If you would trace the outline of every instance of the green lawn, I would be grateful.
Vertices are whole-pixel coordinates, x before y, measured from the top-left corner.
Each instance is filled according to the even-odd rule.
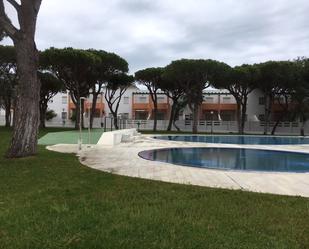
[[[79,131],[73,130],[69,130],[71,131],[64,131],[50,132],[40,138],[38,142],[41,145],[66,144],[76,144],[78,143],[79,135],[80,137]],[[83,143],[83,144],[96,144],[100,138],[104,130],[100,129],[92,129],[90,133],[90,137],[89,139],[89,134],[87,129],[86,129],[82,131],[81,135]],[[90,143],[89,142],[90,139]]]
[[[47,151],[41,146],[37,157],[14,160],[0,159],[0,248],[10,249],[87,248],[128,248],[132,249],[173,248],[193,249],[200,248],[224,249],[285,248],[309,248],[309,199],[294,197],[289,197],[179,185],[118,176],[101,172],[82,166],[74,155],[56,153]],[[10,131],[0,127],[0,154],[3,155],[9,143]],[[44,130],[41,135],[52,131]]]

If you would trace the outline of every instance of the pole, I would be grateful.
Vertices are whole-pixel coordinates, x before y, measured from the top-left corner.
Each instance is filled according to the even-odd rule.
[[[211,134],[213,134],[213,114],[214,114],[212,110],[211,112]]]
[[[82,148],[82,128],[81,124],[82,116],[82,98],[80,98],[80,107],[79,105],[80,110],[79,125],[79,142],[78,140],[79,144],[79,150],[83,149]]]
[[[91,136],[90,121],[90,114],[91,110],[90,105],[90,101],[89,101],[88,102],[89,106],[88,111],[88,146],[90,146],[91,142]],[[89,100],[89,97],[88,99]]]
[[[106,121],[107,121],[106,117],[104,117],[104,132],[106,132]]]

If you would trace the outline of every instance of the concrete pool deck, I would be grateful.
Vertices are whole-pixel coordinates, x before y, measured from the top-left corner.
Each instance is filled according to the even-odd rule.
[[[121,175],[161,181],[175,183],[186,184],[219,188],[236,189],[247,191],[285,195],[309,197],[309,173],[296,173],[268,172],[221,170],[189,167],[154,161],[149,161],[139,157],[138,153],[144,150],[158,149],[162,148],[201,147],[240,148],[246,148],[272,150],[288,151],[309,153],[309,145],[244,145],[179,142],[153,139],[150,135],[142,135],[135,138],[133,142],[122,143],[116,146],[92,145],[90,147],[84,146],[83,150],[78,152],[77,145],[72,145],[60,144],[46,147],[50,150],[67,153],[74,153],[78,154],[81,163],[89,167],[106,172]]]

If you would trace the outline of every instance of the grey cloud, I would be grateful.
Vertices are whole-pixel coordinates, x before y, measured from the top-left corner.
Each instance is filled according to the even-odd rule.
[[[309,2],[305,0],[219,0],[178,0],[117,0],[113,1],[99,0],[92,0],[87,2],[80,0],[53,1],[43,0],[42,7],[38,21],[37,42],[39,48],[44,49],[51,46],[60,47],[70,46],[80,48],[95,48],[114,52],[127,59],[130,65],[131,72],[147,67],[156,66],[164,66],[172,60],[183,58],[210,58],[220,60],[233,65],[258,62],[273,59],[292,59],[298,56],[309,56]]]

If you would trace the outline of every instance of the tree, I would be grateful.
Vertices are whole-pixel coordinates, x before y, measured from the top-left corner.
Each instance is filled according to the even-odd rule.
[[[198,116],[199,112],[199,108],[202,103],[203,99],[203,90],[210,86],[211,83],[219,65],[222,65],[218,62],[213,60],[202,60],[183,59],[174,61],[166,67],[164,75],[171,81],[175,82],[179,86],[185,90],[187,102],[193,114],[193,119],[192,132],[197,134]]]
[[[121,99],[124,94],[128,88],[129,87],[131,86],[134,81],[134,77],[124,74],[117,74],[119,75],[115,75],[109,79],[106,85],[105,92],[105,99],[107,103],[111,113],[113,116],[114,127],[119,130],[118,121],[118,111]]]
[[[45,128],[45,120],[47,120],[46,115],[48,106],[48,102],[59,92],[64,90],[64,86],[63,83],[52,74],[48,72],[38,72],[39,78],[41,82],[40,99],[40,128]]]
[[[297,59],[295,62],[297,72],[299,73],[298,76],[300,76],[296,82],[295,86],[292,92],[291,93],[291,99],[293,103],[294,101],[296,105],[294,111],[295,109],[295,115],[299,117],[301,122],[300,135],[303,136],[305,135],[305,125],[309,117],[309,59],[305,58],[300,58],[302,59]]]
[[[89,91],[96,81],[96,77],[93,77],[93,73],[97,64],[101,63],[101,59],[93,53],[91,52],[79,49],[67,48],[61,49],[52,48],[45,50],[42,54],[41,59],[43,67],[49,70],[60,80],[62,81],[66,89],[70,92],[70,96],[75,106],[75,128],[78,129],[80,124],[83,126],[84,100],[89,94]],[[80,106],[81,108],[81,116],[80,113]],[[80,116],[82,117],[80,122]]]
[[[40,83],[37,77],[38,61],[38,53],[34,39],[35,35],[37,18],[41,3],[41,0],[20,0],[19,3],[14,0],[7,0],[7,2],[13,6],[17,13],[19,27],[15,27],[5,12],[4,0],[0,0],[0,32],[5,34],[11,38],[15,46],[19,81],[17,91],[17,98],[14,115],[14,126],[12,140],[7,156],[12,158],[17,157],[24,157],[36,154],[37,150],[38,125],[39,121],[39,105]]]
[[[163,71],[163,68],[159,67],[157,68],[147,68],[136,72],[135,74],[135,78],[139,84],[141,84],[145,86],[149,92],[154,108],[153,109],[153,118],[154,122],[153,127],[153,131],[156,131],[157,127],[157,120],[158,108],[157,93],[159,90],[159,83],[160,83]]]
[[[240,134],[243,134],[244,132],[246,117],[248,96],[256,87],[256,85],[258,74],[257,66],[244,64],[244,65],[231,68],[227,65],[222,65],[221,70],[214,76],[214,80],[213,85],[217,88],[224,88],[228,90],[232,95],[235,99],[237,104],[237,115],[238,129]]]
[[[100,58],[100,63],[96,64],[92,72],[92,76],[94,84],[91,89],[91,93],[93,97],[92,100],[92,106],[90,114],[90,127],[93,128],[93,123],[97,100],[99,95],[101,92],[104,85],[108,84],[108,80],[114,76],[114,75],[127,73],[129,70],[127,61],[116,54],[107,52],[102,50],[96,50],[90,49],[92,50],[87,50]]]
[[[259,77],[257,81],[258,88],[264,93],[265,104],[264,115],[265,122],[264,129],[264,134],[265,136],[268,132],[269,125],[272,108],[276,95],[282,90],[285,82],[291,77],[287,75],[290,72],[291,62],[287,61],[269,61],[264,63],[258,64],[257,66],[260,72]]]
[[[1,105],[5,110],[5,126],[10,128],[11,122],[11,111],[15,97],[15,91],[17,84],[17,74],[16,57],[16,53],[14,47],[10,46],[0,46],[0,99]]]
[[[163,73],[162,78],[159,82],[159,88],[163,91],[164,91],[167,96],[172,100],[172,104],[167,131],[171,131],[172,127],[173,124],[178,131],[179,129],[175,123],[176,120],[179,115],[180,110],[182,109],[182,105],[183,101],[180,99],[184,99],[185,93],[185,89],[175,81],[169,79],[167,75]]]
[[[276,116],[275,123],[270,134],[274,135],[277,127],[282,120],[292,112],[295,107],[292,97],[293,93],[295,93],[295,89],[297,89],[301,83],[301,72],[295,62],[286,61],[281,63],[281,68],[282,66],[280,77],[278,85],[275,89],[276,89],[274,103],[279,105],[281,109],[280,114]]]

